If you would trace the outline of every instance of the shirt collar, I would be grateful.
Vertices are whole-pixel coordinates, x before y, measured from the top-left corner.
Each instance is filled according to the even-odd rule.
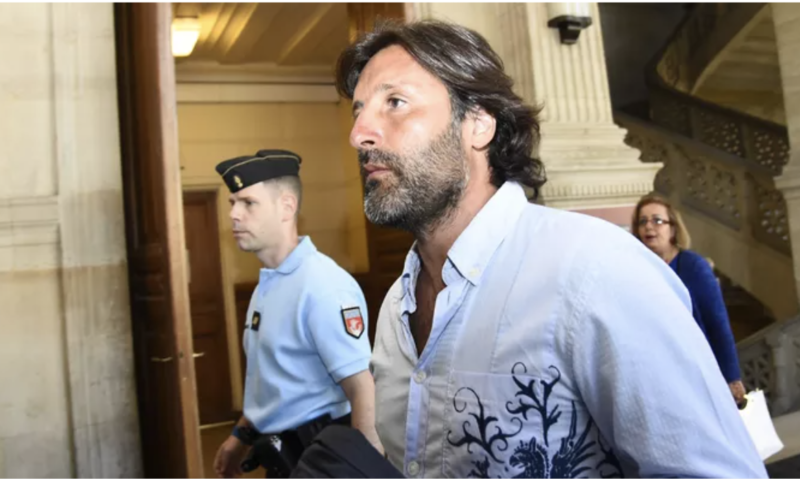
[[[516,223],[527,202],[523,188],[517,182],[505,182],[495,194],[479,212],[457,239],[448,253],[448,258],[454,265],[460,274],[474,285],[480,284],[480,280],[488,264],[499,246]]]
[[[528,202],[523,189],[518,183],[509,181],[503,184],[482,209],[478,213],[454,243],[448,253],[448,258],[460,275],[474,285],[478,285],[483,274],[494,253],[517,221],[525,206]],[[416,282],[421,266],[416,241],[406,257],[402,278],[403,292],[404,298],[413,300]],[[408,303],[410,313],[416,309],[415,301]]]
[[[261,268],[260,273],[260,279],[264,279],[269,276],[278,273],[286,275],[290,274],[298,268],[306,258],[317,252],[317,249],[311,240],[309,236],[302,236],[298,244],[276,269]]]

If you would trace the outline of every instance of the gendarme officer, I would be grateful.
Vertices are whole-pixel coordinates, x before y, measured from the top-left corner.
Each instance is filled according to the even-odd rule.
[[[222,162],[216,168],[230,191],[232,230],[240,249],[256,254],[263,265],[258,284],[249,305],[243,343],[247,359],[243,415],[229,437],[220,447],[215,460],[215,471],[224,478],[242,474],[241,464],[251,445],[256,444],[247,463],[258,462],[267,467],[271,477],[287,475],[313,437],[328,424],[348,424],[362,432],[382,455],[383,449],[374,427],[374,383],[368,368],[371,354],[367,331],[367,314],[364,296],[355,280],[332,260],[317,250],[309,237],[298,237],[297,221],[302,195],[301,183],[298,176],[301,159],[297,154],[282,150],[261,150],[253,156],[240,157]]]

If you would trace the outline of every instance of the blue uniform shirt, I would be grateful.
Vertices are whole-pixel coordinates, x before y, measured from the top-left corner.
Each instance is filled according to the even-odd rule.
[[[409,477],[766,477],[765,469],[746,430],[708,344],[692,317],[689,293],[667,264],[622,229],[599,219],[529,204],[520,185],[507,181],[476,216],[450,249],[442,273],[446,287],[436,298],[432,329],[424,351],[417,351],[409,327],[409,317],[416,309],[415,293],[421,262],[414,249],[409,253],[402,276],[389,291],[380,311],[371,365],[376,383],[376,427],[390,460]]]
[[[369,367],[370,347],[367,331],[367,314],[364,296],[356,281],[331,259],[318,251],[309,237],[303,237],[298,245],[277,269],[261,269],[259,283],[250,302],[243,342],[247,360],[243,414],[261,433],[276,433],[293,428],[325,414],[338,418],[351,412],[350,404],[338,382]]]

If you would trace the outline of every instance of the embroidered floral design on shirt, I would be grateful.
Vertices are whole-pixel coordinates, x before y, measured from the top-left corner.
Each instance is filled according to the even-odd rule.
[[[458,390],[454,397],[454,407],[457,412],[461,413],[466,410],[468,404],[465,400],[463,404],[460,408],[457,401],[460,393],[465,390],[471,392],[477,400],[479,412],[477,413],[471,412],[467,413],[474,418],[477,424],[477,436],[470,432],[471,421],[467,420],[462,423],[463,438],[457,441],[451,441],[450,438],[452,431],[448,431],[448,442],[455,447],[459,447],[466,444],[468,452],[472,453],[470,447],[474,444],[478,445],[496,461],[502,462],[494,453],[492,448],[495,442],[501,442],[497,447],[500,452],[506,451],[509,446],[507,439],[517,435],[522,429],[522,421],[517,418],[511,418],[520,426],[515,433],[504,433],[499,426],[495,425],[495,433],[491,436],[487,438],[487,430],[490,424],[499,421],[497,417],[485,415],[485,409],[478,395],[472,388],[465,387]]]
[[[522,374],[527,374],[527,368],[521,363],[516,363],[512,369],[512,377],[519,390],[514,396],[522,396],[523,398],[518,399],[519,407],[511,409],[512,400],[506,403],[506,408],[508,412],[517,415],[521,414],[525,420],[529,420],[527,414],[529,410],[533,409],[541,415],[544,432],[544,444],[549,447],[548,433],[553,424],[557,423],[561,415],[558,404],[548,413],[548,402],[554,386],[560,381],[561,377],[560,371],[554,366],[548,367],[556,372],[556,377],[550,382],[543,380],[539,380],[543,390],[541,402],[536,393],[536,380],[530,380],[526,386],[517,376],[516,370],[519,365],[524,369]],[[533,404],[528,404],[523,401],[524,398],[532,399]]]
[[[549,453],[552,427],[562,418],[561,404],[552,405],[550,400],[553,390],[561,381],[561,372],[554,366],[549,367],[555,374],[551,380],[542,379],[520,380],[519,375],[527,374],[527,368],[521,363],[515,363],[510,374],[517,388],[514,400],[506,401],[504,412],[512,415],[509,422],[515,426],[516,431],[502,430],[497,413],[488,410],[476,391],[469,387],[461,387],[453,397],[453,406],[457,413],[466,413],[470,418],[462,422],[463,437],[456,439],[453,431],[448,431],[447,441],[456,448],[466,445],[473,467],[469,476],[487,478],[491,476],[492,461],[498,465],[503,465],[504,478],[519,470],[515,477],[576,477],[584,473],[597,474],[604,478],[622,477],[622,468],[612,449],[604,443],[592,419],[588,418],[585,424],[579,425],[574,401],[570,401],[570,423],[566,436],[558,439],[559,447],[551,457]],[[501,454],[509,450],[509,439],[520,434],[523,428],[523,421],[531,421],[537,412],[542,421],[540,433],[520,442],[510,455]],[[465,390],[475,396],[477,410],[466,411],[470,405],[461,395]],[[470,449],[474,445],[479,446],[476,450]],[[530,410],[535,412],[529,417]]]

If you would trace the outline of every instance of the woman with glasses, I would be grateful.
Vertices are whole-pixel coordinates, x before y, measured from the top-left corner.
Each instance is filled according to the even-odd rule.
[[[682,280],[690,294],[692,301],[694,318],[707,339],[716,358],[721,371],[726,380],[737,404],[744,400],[745,390],[741,378],[736,346],[719,284],[708,261],[700,255],[690,250],[690,236],[679,214],[666,199],[655,195],[647,195],[642,198],[636,206],[632,220],[631,231],[643,244],[660,257],[673,269]]]

